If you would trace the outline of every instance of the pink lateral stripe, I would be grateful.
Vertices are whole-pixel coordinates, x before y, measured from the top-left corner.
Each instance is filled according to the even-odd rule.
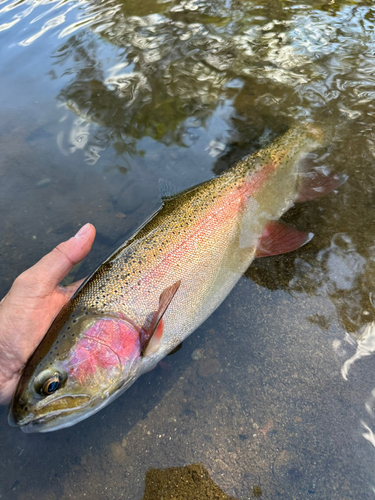
[[[207,220],[211,219],[215,223],[210,226],[216,231],[225,231],[226,224],[231,224],[236,217],[241,213],[249,196],[257,193],[277,167],[276,163],[270,162],[258,171],[247,177],[241,186],[236,186],[228,191],[228,195],[223,198],[219,198],[215,204],[206,213],[205,217],[196,224],[181,242],[174,246],[170,251],[165,253],[161,261],[155,268],[144,274],[143,280],[147,282],[151,282],[160,275],[164,273],[163,267],[171,265],[179,260],[188,258],[195,247],[195,242],[201,240],[202,231],[206,232]]]

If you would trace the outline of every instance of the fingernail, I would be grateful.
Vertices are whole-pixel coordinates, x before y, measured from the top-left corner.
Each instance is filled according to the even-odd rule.
[[[88,223],[86,224],[80,228],[80,230],[76,233],[75,238],[82,238],[85,234],[89,232],[90,228],[91,225]]]

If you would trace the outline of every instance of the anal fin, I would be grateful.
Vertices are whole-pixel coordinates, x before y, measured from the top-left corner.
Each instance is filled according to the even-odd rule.
[[[270,221],[266,226],[264,231],[258,242],[255,256],[256,258],[287,253],[299,248],[310,241],[314,233],[302,232],[293,227],[277,221]]]

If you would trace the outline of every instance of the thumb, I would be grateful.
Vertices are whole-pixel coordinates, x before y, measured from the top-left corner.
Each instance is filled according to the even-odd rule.
[[[50,290],[54,289],[72,268],[72,267],[85,258],[90,251],[94,240],[96,232],[94,226],[88,223],[81,228],[75,236],[66,241],[61,243],[32,267],[28,271],[30,279],[40,281]]]
[[[78,289],[86,279],[87,277],[65,286],[61,286],[60,289],[66,294],[68,298],[71,298],[72,296]]]

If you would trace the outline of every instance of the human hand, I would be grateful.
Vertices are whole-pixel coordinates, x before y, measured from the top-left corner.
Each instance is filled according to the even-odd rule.
[[[95,228],[90,224],[85,224],[75,236],[60,244],[32,267],[17,277],[8,293],[0,302],[0,404],[6,404],[10,401],[19,379],[24,365],[41,341],[55,317],[81,284],[83,280],[64,287],[58,286],[62,279],[69,273],[73,266],[85,258],[91,249],[95,236]]]

